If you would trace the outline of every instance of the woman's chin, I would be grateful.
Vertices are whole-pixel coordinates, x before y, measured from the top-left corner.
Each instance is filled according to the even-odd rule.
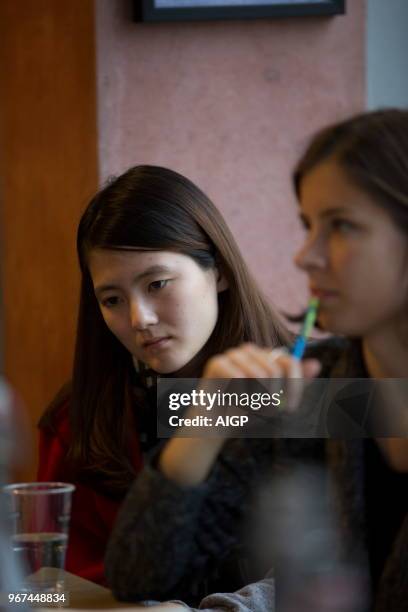
[[[318,319],[319,326],[323,331],[334,335],[354,337],[361,337],[364,333],[364,326],[359,322],[344,317],[321,313]]]
[[[165,361],[153,360],[147,365],[152,369],[158,374],[163,376],[168,375],[172,375],[183,369],[187,362],[173,360]]]
[[[148,367],[152,369],[160,375],[163,376],[169,375],[182,378],[194,378],[199,377],[204,363],[208,358],[204,352],[201,349],[192,355],[186,351],[182,354],[165,355],[162,355],[161,358],[149,359]]]

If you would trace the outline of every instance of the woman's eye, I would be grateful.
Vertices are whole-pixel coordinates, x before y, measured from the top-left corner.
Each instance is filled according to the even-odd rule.
[[[157,291],[164,288],[168,283],[169,281],[169,279],[165,280],[160,280],[154,281],[149,284],[149,291]]]
[[[332,228],[337,231],[344,233],[347,233],[356,229],[356,228],[355,224],[345,219],[333,219],[332,224]]]
[[[112,308],[116,306],[120,303],[120,298],[117,296],[109,296],[111,297],[104,298],[101,303],[105,308]]]

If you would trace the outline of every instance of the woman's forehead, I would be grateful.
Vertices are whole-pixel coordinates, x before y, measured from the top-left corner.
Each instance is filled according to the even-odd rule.
[[[172,271],[188,265],[190,261],[192,262],[191,258],[180,253],[169,251],[122,249],[95,249],[89,252],[88,260],[90,273],[95,285],[104,284],[114,277],[125,277],[129,274],[135,277],[143,275]]]

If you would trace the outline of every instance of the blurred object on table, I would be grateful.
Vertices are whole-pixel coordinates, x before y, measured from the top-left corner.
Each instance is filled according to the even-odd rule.
[[[283,472],[262,492],[255,524],[254,544],[256,558],[263,568],[272,567],[276,585],[276,609],[280,612],[298,612],[303,609],[315,612],[361,612],[367,610],[368,578],[363,560],[359,558],[348,559],[343,553],[339,517],[329,498],[327,474],[323,469],[313,465],[306,465]]]

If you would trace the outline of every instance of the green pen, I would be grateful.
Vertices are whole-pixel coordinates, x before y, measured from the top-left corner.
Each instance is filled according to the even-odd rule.
[[[308,306],[300,334],[297,338],[293,347],[291,351],[292,356],[299,360],[301,360],[304,354],[308,338],[316,320],[319,303],[319,299],[316,297],[312,297],[309,301]]]

